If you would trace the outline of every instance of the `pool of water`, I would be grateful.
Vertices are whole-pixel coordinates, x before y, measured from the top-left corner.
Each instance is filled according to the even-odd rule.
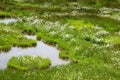
[[[6,19],[0,20],[0,23],[4,23],[7,24],[13,22],[17,22],[17,20],[13,18],[8,18],[10,19],[4,18]]]
[[[46,44],[41,41],[37,41],[37,46],[35,47],[26,48],[12,47],[12,49],[8,52],[0,52],[0,69],[6,69],[7,67],[7,63],[10,59],[11,58],[14,56],[23,56],[27,55],[34,56],[41,56],[43,58],[49,58],[51,61],[51,68],[53,66],[66,64],[70,62],[69,61],[65,61],[60,59],[59,56],[59,50],[57,48]],[[31,39],[36,40],[36,36],[32,36],[24,35],[29,39]]]

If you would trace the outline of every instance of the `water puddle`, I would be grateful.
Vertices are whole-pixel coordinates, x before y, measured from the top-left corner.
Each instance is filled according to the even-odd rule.
[[[0,20],[0,23],[4,23],[7,24],[13,22],[17,22],[17,20],[13,18],[8,18],[10,19],[4,18],[6,19]]]
[[[0,69],[6,69],[7,67],[7,63],[11,57],[12,58],[14,56],[23,56],[27,55],[34,56],[41,56],[43,58],[49,58],[51,61],[51,66],[61,65],[69,63],[69,61],[65,61],[60,59],[59,56],[59,50],[56,48],[52,46],[50,46],[46,44],[41,41],[37,41],[37,46],[36,47],[24,48],[13,47],[9,52],[1,52],[0,55]],[[24,35],[29,39],[31,39],[36,40],[36,36],[32,36]]]

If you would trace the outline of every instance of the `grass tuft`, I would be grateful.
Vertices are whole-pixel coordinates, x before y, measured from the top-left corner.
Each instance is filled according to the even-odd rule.
[[[23,70],[36,69],[42,69],[46,68],[50,66],[50,60],[46,58],[44,59],[40,58],[42,57],[36,56],[38,57],[27,56],[23,56],[21,57],[12,57],[9,61],[7,65],[9,68],[13,68]]]

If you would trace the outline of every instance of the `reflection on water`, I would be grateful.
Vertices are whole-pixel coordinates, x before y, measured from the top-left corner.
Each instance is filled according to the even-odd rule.
[[[10,19],[5,18],[7,19],[0,20],[0,23],[4,23],[7,24],[13,22],[17,22],[17,20],[13,18],[8,18]]]
[[[51,66],[53,66],[65,64],[69,63],[69,61],[65,61],[60,59],[59,56],[59,50],[56,48],[52,46],[50,46],[46,44],[41,41],[37,41],[37,46],[36,47],[24,48],[13,47],[9,52],[1,52],[0,55],[0,69],[5,69],[7,67],[7,63],[11,57],[16,56],[22,56],[26,55],[35,56],[41,56],[43,58],[49,58],[51,61]],[[36,40],[36,36],[32,36],[24,35],[29,39],[31,39]]]

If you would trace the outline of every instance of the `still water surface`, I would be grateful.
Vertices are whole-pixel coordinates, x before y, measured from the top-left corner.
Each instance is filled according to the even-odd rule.
[[[7,24],[13,22],[17,22],[17,19],[11,18],[8,19],[6,18],[2,20],[0,20],[0,23],[4,23]]]

